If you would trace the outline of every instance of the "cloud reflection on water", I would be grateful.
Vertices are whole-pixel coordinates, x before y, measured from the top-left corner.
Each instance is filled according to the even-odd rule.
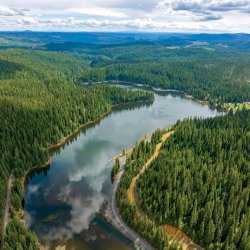
[[[66,217],[57,219],[64,221],[58,225],[51,225],[51,223],[45,223],[40,220],[39,231],[40,237],[49,241],[54,240],[66,240],[72,238],[74,234],[78,234],[84,230],[88,230],[91,222],[103,203],[106,197],[105,190],[104,192],[105,185],[110,182],[110,177],[107,173],[110,173],[111,163],[109,163],[109,159],[113,157],[116,151],[115,150],[116,145],[108,140],[100,140],[99,139],[85,140],[83,144],[79,147],[79,145],[66,153],[67,157],[62,160],[55,157],[54,166],[51,170],[53,177],[53,181],[50,180],[51,176],[50,175],[44,180],[48,185],[42,185],[42,189],[39,189],[39,185],[30,185],[27,190],[26,198],[43,197],[47,205],[52,207],[59,203],[69,208]],[[32,221],[37,221],[36,214],[26,212],[26,217],[29,228],[32,224]],[[56,176],[52,173],[55,171],[59,172]],[[56,169],[60,164],[60,170]],[[91,234],[87,238],[92,239]],[[64,184],[62,187],[62,179]]]
[[[156,100],[153,105],[139,109],[130,110],[130,111],[115,112],[101,121],[100,125],[88,129],[86,133],[82,133],[77,140],[63,149],[61,149],[59,154],[54,156],[51,167],[46,176],[37,175],[29,182],[25,197],[26,205],[25,209],[28,226],[38,234],[39,238],[44,242],[50,243],[55,240],[64,242],[68,239],[73,239],[73,241],[77,241],[79,235],[84,244],[88,241],[95,240],[98,235],[97,241],[103,237],[112,237],[104,230],[100,230],[101,226],[93,224],[93,218],[101,206],[108,192],[110,185],[110,175],[111,163],[108,161],[123,149],[129,147],[145,133],[149,133],[156,129],[173,123],[178,119],[195,115],[212,116],[216,114],[216,112],[195,103],[189,100],[177,98],[173,98],[169,96],[157,96]],[[45,223],[43,221],[47,216],[56,213],[60,214],[59,218],[53,222]]]

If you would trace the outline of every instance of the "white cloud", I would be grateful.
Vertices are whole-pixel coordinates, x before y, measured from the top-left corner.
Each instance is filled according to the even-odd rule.
[[[18,9],[6,7],[0,7],[0,16],[20,16],[24,15],[24,12],[29,10],[25,9]]]
[[[37,24],[37,20],[35,18],[31,17],[25,17],[21,18],[17,20],[18,24],[25,25],[32,25]]]
[[[68,30],[91,31],[100,30],[115,31],[126,30],[153,31],[194,31],[250,32],[250,0],[94,0],[90,1],[74,0],[36,0],[28,0],[24,1],[20,0],[2,0],[0,10],[0,20],[1,26],[5,29],[61,30]]]
[[[238,15],[245,12],[250,9],[250,0],[233,0],[235,1],[227,0],[165,0],[158,3],[157,8],[165,11],[165,13],[176,15],[189,15],[194,20],[207,21],[211,21],[223,19],[224,12],[238,12]]]
[[[109,19],[105,18],[101,19],[93,18],[80,19],[64,18],[60,18],[22,17],[14,21],[10,21],[6,22],[5,26],[9,25],[12,29],[18,25],[19,29],[41,30],[45,30],[84,31],[92,30],[93,31],[107,31],[105,30],[120,31],[128,30],[137,31],[170,31],[172,32],[177,31],[198,32],[202,31],[211,32],[216,31],[220,32],[225,32],[229,31],[234,32],[239,32],[240,30],[236,24],[224,21],[218,20],[214,17],[210,17],[214,20],[213,22],[209,21],[202,17],[195,17],[192,21],[188,22],[184,21],[162,20],[155,20],[151,18],[122,19]],[[244,25],[244,30],[246,32],[250,32],[248,25]]]
[[[206,14],[214,11],[217,12],[236,11],[234,10],[244,11],[250,8],[250,0],[232,0],[234,1],[228,0],[166,0],[159,3],[158,6],[164,6],[171,10],[176,11],[187,11],[197,13],[204,13]]]
[[[85,15],[92,16],[90,15],[95,16],[119,18],[124,18],[128,17],[126,13],[124,13],[117,11],[103,8],[95,7],[91,7],[89,8],[70,8],[69,11],[71,13],[83,14]]]

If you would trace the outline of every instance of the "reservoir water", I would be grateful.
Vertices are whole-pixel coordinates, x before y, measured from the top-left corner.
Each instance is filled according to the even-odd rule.
[[[110,160],[124,149],[129,148],[144,135],[152,132],[158,128],[163,128],[187,117],[212,117],[221,113],[208,107],[177,95],[163,93],[159,94],[155,93],[155,101],[151,104],[129,105],[117,108],[109,115],[96,124],[83,129],[74,139],[54,154],[50,168],[32,174],[28,177],[24,203],[26,225],[37,234],[40,241],[47,249],[55,249],[57,245],[64,246],[68,249],[120,250],[133,249],[133,243],[125,237],[103,219],[98,213],[109,192],[111,186],[110,175],[112,164]],[[133,89],[135,87],[128,86],[126,87]]]

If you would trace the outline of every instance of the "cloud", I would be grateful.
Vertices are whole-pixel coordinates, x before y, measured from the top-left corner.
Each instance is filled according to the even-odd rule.
[[[250,10],[250,0],[236,0],[232,1],[228,0],[166,0],[158,3],[158,8],[164,9],[166,13],[175,14],[189,15],[193,20],[200,21],[213,21],[223,19],[222,12],[237,12],[242,13],[247,11],[245,10]]]
[[[47,240],[66,240],[72,238],[74,234],[77,234],[89,228],[91,220],[95,217],[95,212],[99,211],[100,207],[103,203],[105,198],[103,194],[96,193],[91,197],[87,200],[80,197],[74,197],[75,195],[73,184],[69,184],[66,186],[61,188],[61,190],[58,196],[59,200],[60,200],[67,204],[71,207],[70,214],[70,219],[66,221],[63,226],[53,226],[48,229],[46,226],[44,229],[44,233],[41,237]]]
[[[25,25],[29,25],[33,24],[33,25],[38,23],[39,21],[32,17],[25,17],[17,20],[18,24]]]
[[[127,1],[121,0],[111,0],[107,1],[103,0],[104,1],[97,0],[95,0],[91,2],[97,6],[100,6],[108,8],[121,9],[129,9],[143,11],[151,11],[154,9],[158,2],[157,0],[125,0]]]
[[[245,1],[239,0],[230,1],[228,0],[169,0],[165,1],[159,3],[162,5],[163,4],[168,8],[171,10],[178,11],[188,11],[196,13],[209,13],[213,11],[217,11],[215,12],[222,11],[222,12],[229,11],[237,11],[235,10],[243,11],[250,8],[250,0],[243,0]]]
[[[155,31],[202,31],[226,32],[224,31],[237,32],[250,32],[250,0],[149,0],[94,0],[90,1],[74,0],[36,0],[38,1],[30,0],[23,1],[17,0],[1,0],[0,15],[4,17],[0,19],[1,26],[6,30],[11,29],[51,30],[74,31]]]
[[[145,31],[149,32],[154,31],[160,32],[164,31],[175,32],[180,31],[195,32],[204,31],[208,32],[217,31],[219,32],[234,31],[238,32],[238,27],[233,24],[222,23],[218,23],[222,18],[219,16],[214,15],[210,15],[202,16],[203,15],[198,15],[194,17],[192,21],[177,21],[160,19],[156,20],[149,18],[124,19],[92,18],[79,19],[69,18],[54,18],[32,17],[21,17],[16,20],[8,20],[4,22],[0,19],[1,26],[6,27],[8,24],[11,29],[18,27],[19,29],[42,30],[47,30],[54,31],[58,30],[65,31],[136,31]],[[211,19],[212,20],[217,23],[211,23]],[[247,31],[246,27],[243,28]]]
[[[99,138],[98,144],[89,137],[85,137],[84,142],[84,146],[81,144],[74,148],[70,149],[61,157],[54,159],[55,165],[60,161],[60,171],[55,175],[47,176],[48,180],[42,180],[46,183],[28,186],[26,197],[29,197],[28,203],[30,203],[31,199],[36,208],[34,210],[38,213],[31,211],[25,215],[29,225],[36,231],[41,239],[45,241],[62,240],[66,240],[71,238],[76,234],[89,229],[92,225],[91,221],[95,217],[95,213],[99,210],[105,199],[107,194],[107,188],[110,184],[110,175],[111,163],[109,163],[109,159],[116,155],[116,145],[114,145],[108,140]],[[46,205],[48,212],[50,208],[58,210],[59,216],[53,225],[43,222],[43,218],[39,218],[39,210]],[[67,25],[72,26],[76,25],[76,21],[73,17],[66,20],[60,19],[47,20],[36,18],[30,22],[31,24],[35,20],[38,26],[41,23],[45,25],[54,25],[55,21],[59,25]],[[97,20],[88,20],[88,24],[97,25]],[[94,239],[90,229],[88,240]],[[88,130],[90,135],[93,130]],[[64,209],[58,209],[59,205]],[[106,146],[110,144],[111,148]],[[60,185],[63,181],[64,185]],[[83,23],[78,20],[77,22]]]
[[[233,11],[238,10],[243,11],[250,8],[250,1],[248,0],[243,1],[239,0],[230,1],[226,0],[221,0],[223,1],[211,1],[210,5],[209,3],[208,6],[209,10],[212,11]]]
[[[125,18],[129,16],[126,13],[119,11],[111,9],[102,8],[96,7],[92,7],[90,8],[71,8],[69,11],[72,13],[91,16],[98,17],[102,17],[119,18]]]
[[[27,9],[20,9],[5,7],[0,7],[0,16],[22,16],[26,15],[23,13],[30,10]]]
[[[33,213],[33,215],[27,211],[25,211],[24,218],[26,225],[28,228],[32,226],[34,224],[35,220],[34,219],[34,214],[36,213]]]
[[[73,12],[92,15],[108,16],[119,17],[124,16],[122,17],[135,16],[140,16],[143,12],[145,16],[145,14],[150,13],[154,10],[159,0],[94,0],[90,1],[74,0],[53,0],[55,1],[47,0],[27,0],[23,1],[17,0],[2,0],[1,3],[6,6],[18,8],[24,8],[33,9],[34,11],[53,12],[59,14],[63,11],[68,13],[69,12]]]
[[[218,15],[206,15],[204,16],[200,16],[195,19],[198,21],[212,21],[219,20],[223,19],[223,17]]]

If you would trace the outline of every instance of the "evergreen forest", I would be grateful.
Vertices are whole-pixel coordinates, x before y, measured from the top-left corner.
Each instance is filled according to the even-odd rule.
[[[117,194],[117,205],[124,220],[141,234],[157,249],[178,249],[178,245],[169,245],[169,238],[164,232],[164,225],[171,225],[180,229],[190,237],[196,244],[207,249],[250,249],[250,201],[249,197],[250,191],[250,160],[249,156],[250,148],[250,111],[243,110],[220,117],[203,119],[188,119],[177,123],[172,129],[174,133],[164,144],[158,156],[136,182],[136,207],[130,204],[127,194],[128,189],[132,180],[139,172],[142,167],[152,154],[159,138],[160,131],[153,135],[151,142],[142,142],[136,146],[131,155],[127,159],[125,172],[122,177]],[[143,215],[138,215],[138,210]]]
[[[152,91],[136,90],[131,91],[115,86],[116,81],[132,82],[155,88],[178,90],[187,97],[202,101],[214,108],[232,110],[221,117],[204,119],[195,118],[177,122],[171,129],[175,132],[163,145],[158,156],[136,182],[137,208],[130,204],[127,197],[127,191],[132,180],[151,156],[164,131],[158,130],[154,132],[150,141],[142,141],[136,145],[126,161],[126,167],[117,191],[117,206],[124,221],[146,239],[157,249],[181,249],[177,242],[171,243],[164,230],[164,225],[171,225],[179,228],[197,244],[205,249],[246,250],[250,249],[250,101],[250,36],[246,34],[144,34],[108,33],[0,32],[0,230],[1,247],[5,250],[35,250],[41,248],[36,235],[25,227],[22,218],[24,179],[29,170],[47,164],[52,154],[50,148],[61,143],[81,126],[92,122],[110,113],[115,106],[132,102],[151,102],[155,99]],[[7,201],[8,185],[9,180],[13,180],[10,203],[10,216],[5,235],[2,231],[4,220],[4,209]],[[120,167],[117,160],[110,175],[112,182]],[[141,214],[136,213],[138,208]]]
[[[75,55],[52,52],[23,50],[19,49],[8,49],[0,51],[0,139],[0,147],[1,151],[0,160],[0,218],[3,218],[3,212],[6,198],[8,178],[13,175],[15,180],[12,188],[11,201],[14,212],[18,211],[22,208],[23,190],[22,179],[25,173],[33,167],[41,165],[48,161],[50,153],[47,149],[49,146],[57,143],[77,129],[81,125],[95,120],[104,114],[111,111],[112,107],[116,105],[131,102],[146,101],[153,100],[153,94],[145,91],[129,91],[125,89],[107,85],[88,87],[85,88],[77,85],[75,81],[87,64],[85,60],[79,55]],[[15,213],[12,213],[13,220],[7,225],[7,233],[4,244],[4,249],[15,249],[12,245],[19,241],[17,249],[37,249],[38,246],[34,236],[28,232],[17,219]],[[22,240],[15,238],[20,236]]]

